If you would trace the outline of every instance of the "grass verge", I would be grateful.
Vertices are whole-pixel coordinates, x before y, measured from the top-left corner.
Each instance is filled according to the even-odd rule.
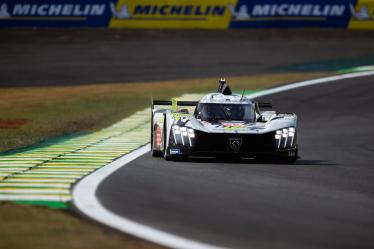
[[[139,248],[156,249],[161,247],[128,235],[121,234],[118,232],[100,226],[96,224],[77,217],[66,211],[59,211],[46,207],[39,206],[19,205],[7,202],[0,202],[0,248],[15,249],[25,248],[32,249],[45,249],[49,248],[58,249],[96,249],[107,248],[120,249]]]

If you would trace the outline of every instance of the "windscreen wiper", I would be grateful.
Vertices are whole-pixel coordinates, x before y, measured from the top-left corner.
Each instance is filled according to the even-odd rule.
[[[220,107],[220,108],[224,114],[224,115],[226,119],[227,120],[231,120],[231,116],[227,114],[223,107],[224,106],[219,105]]]

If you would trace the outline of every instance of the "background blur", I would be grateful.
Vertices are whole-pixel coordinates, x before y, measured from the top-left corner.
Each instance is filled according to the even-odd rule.
[[[70,178],[57,186],[43,182],[57,175],[44,175],[36,172],[41,165],[61,156],[63,148],[52,149],[47,147],[98,133],[102,129],[148,107],[151,98],[168,99],[188,93],[202,94],[215,90],[219,77],[226,77],[235,90],[257,91],[278,85],[325,76],[370,69],[374,62],[374,0],[120,0],[0,0],[0,199],[12,202],[0,201],[0,248],[160,248],[155,245],[99,226],[76,216],[71,206],[71,187],[74,182],[103,164]],[[38,159],[22,162],[13,160],[18,157],[25,160],[40,148],[53,159]],[[31,187],[30,182],[38,185],[37,189]],[[50,150],[57,154],[50,155]]]

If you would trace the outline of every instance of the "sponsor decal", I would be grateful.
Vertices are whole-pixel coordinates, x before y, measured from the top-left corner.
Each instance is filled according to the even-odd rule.
[[[350,9],[352,16],[349,24],[349,28],[352,29],[374,29],[374,1],[372,0],[359,0],[357,4],[355,5],[351,4]]]
[[[174,120],[175,124],[176,123],[180,120],[181,116],[181,114],[179,113],[171,113],[170,115]]]
[[[179,121],[184,124],[188,121],[189,121],[191,115],[187,115],[183,113],[184,114],[180,113],[170,113],[170,116],[174,119],[174,123],[179,123]]]
[[[231,15],[228,9],[229,4],[236,4],[236,0],[207,0],[203,1],[191,0],[160,0],[156,1],[142,0],[119,0],[117,4],[113,3],[110,3],[110,7],[112,12],[112,19],[110,23],[110,27],[146,28],[228,28],[231,17]]]
[[[283,0],[279,1],[269,0],[256,0],[250,1],[242,0],[237,2],[236,6],[230,4],[229,9],[232,15],[232,21],[230,27],[235,28],[258,27],[346,27],[350,17],[349,5],[353,3],[353,5],[355,0],[348,1],[334,0],[317,1],[309,0]]]
[[[29,0],[28,1],[0,0],[0,26],[80,26],[107,26],[111,15],[107,1],[101,0],[89,1],[91,0],[59,0],[53,1],[41,0],[37,1]]]
[[[170,149],[170,154],[172,155],[181,154],[181,153],[180,149]]]
[[[257,130],[266,129],[266,126],[264,125],[259,125],[255,126],[251,126],[250,129],[251,130]]]
[[[229,146],[234,152],[238,152],[242,146],[242,138],[229,138],[228,143],[229,141]]]
[[[245,128],[247,127],[245,123],[241,122],[222,122],[224,121],[220,122],[222,126],[227,127],[232,127]]]
[[[248,127],[245,123],[241,122],[219,122],[222,124],[218,127],[221,127],[225,129],[226,130],[232,131],[233,130],[237,130],[249,128]]]

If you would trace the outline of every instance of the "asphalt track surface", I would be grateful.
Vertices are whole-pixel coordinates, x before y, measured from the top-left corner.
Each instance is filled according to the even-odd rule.
[[[279,112],[295,111],[299,117],[299,130],[300,158],[295,165],[260,164],[254,160],[230,161],[218,161],[210,159],[198,159],[181,162],[168,162],[161,158],[153,158],[147,154],[122,167],[103,181],[99,186],[97,196],[106,209],[140,223],[181,236],[219,246],[239,248],[374,248],[374,171],[373,162],[374,114],[372,110],[374,103],[374,76],[369,76],[319,85],[309,86],[267,96],[262,99],[271,100]]]
[[[276,71],[279,67],[295,64],[328,62],[333,60],[332,64],[339,65],[343,61],[370,57],[374,62],[374,32],[368,31],[324,30],[291,30],[279,29],[214,31],[190,30],[150,30],[146,31],[113,29],[0,29],[0,87],[68,85],[100,83],[137,82],[208,77],[228,77],[242,75],[261,74]],[[329,70],[323,67],[319,70]]]

